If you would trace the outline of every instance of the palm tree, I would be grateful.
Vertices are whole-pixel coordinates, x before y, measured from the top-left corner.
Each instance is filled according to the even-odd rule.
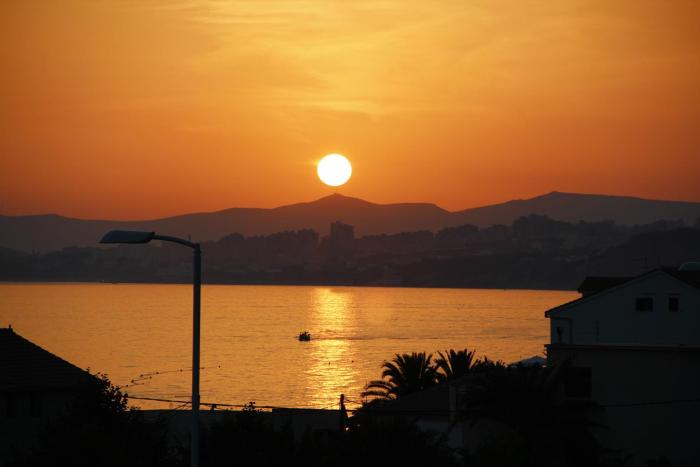
[[[384,362],[381,380],[374,380],[367,384],[362,394],[363,397],[370,397],[381,400],[392,400],[405,395],[425,389],[436,384],[436,369],[432,364],[432,354],[414,352],[410,354],[396,354],[392,361]]]
[[[506,369],[507,367],[506,363],[501,360],[491,360],[486,356],[482,359],[477,359],[472,366],[472,372],[482,372],[501,371]]]
[[[464,376],[472,372],[475,363],[474,358],[475,353],[473,350],[465,349],[457,351],[452,349],[445,351],[445,354],[438,352],[438,357],[435,363],[437,379],[441,382],[455,378]]]

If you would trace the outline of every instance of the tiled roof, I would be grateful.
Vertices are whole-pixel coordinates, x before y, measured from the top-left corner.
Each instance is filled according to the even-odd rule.
[[[87,372],[64,360],[38,346],[14,332],[11,328],[0,328],[0,391],[64,390],[74,388],[90,381],[93,377]]]

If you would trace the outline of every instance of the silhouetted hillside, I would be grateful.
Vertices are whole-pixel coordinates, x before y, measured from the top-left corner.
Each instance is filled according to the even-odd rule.
[[[586,221],[591,222],[609,220],[622,225],[638,225],[651,223],[659,219],[676,220],[681,219],[688,225],[694,225],[700,217],[700,203],[672,201],[650,200],[632,197],[552,192],[548,194],[525,200],[514,200],[503,203],[454,212],[454,216],[459,218],[459,224],[467,223],[482,226],[498,224],[510,225],[515,219],[532,214],[545,215],[553,219],[571,222]]]
[[[675,220],[682,219],[688,225],[693,225],[700,216],[700,203],[644,200],[636,198],[610,196],[551,193],[539,197],[460,211],[453,213],[427,203],[377,204],[355,198],[334,194],[309,203],[294,204],[271,209],[235,208],[209,213],[197,213],[146,221],[82,220],[53,215],[21,216],[0,216],[0,246],[26,251],[50,251],[72,246],[94,246],[106,231],[118,228],[136,230],[151,230],[201,241],[217,240],[234,232],[244,235],[263,235],[289,230],[312,229],[322,234],[327,233],[329,224],[337,220],[354,226],[358,235],[390,234],[423,230],[435,232],[442,228],[470,224],[483,227],[499,224],[509,225],[517,218],[531,214],[542,214],[554,219],[572,222],[612,220],[623,225],[646,224],[662,219]]]

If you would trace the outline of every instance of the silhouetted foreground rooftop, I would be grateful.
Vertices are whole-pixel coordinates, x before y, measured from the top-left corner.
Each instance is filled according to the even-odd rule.
[[[600,292],[623,284],[635,279],[651,274],[660,269],[654,269],[638,276],[626,277],[608,277],[592,276],[586,277],[577,290],[580,293],[587,295]],[[660,268],[661,271],[693,287],[700,288],[700,271],[690,270],[685,271],[674,268]]]
[[[587,295],[599,292],[625,283],[633,279],[635,277],[613,277],[587,276],[579,286],[577,290],[580,294]]]
[[[90,381],[94,378],[87,372],[49,352],[19,335],[11,328],[0,328],[0,391],[23,391],[52,389],[59,390],[74,388]]]

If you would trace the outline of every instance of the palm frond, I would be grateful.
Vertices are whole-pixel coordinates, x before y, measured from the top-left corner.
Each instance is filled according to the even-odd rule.
[[[370,381],[365,388],[367,395],[375,397],[398,397],[424,389],[436,383],[436,370],[432,363],[432,355],[424,352],[414,352],[410,354],[398,354],[390,361],[385,361],[382,366],[381,380]]]

